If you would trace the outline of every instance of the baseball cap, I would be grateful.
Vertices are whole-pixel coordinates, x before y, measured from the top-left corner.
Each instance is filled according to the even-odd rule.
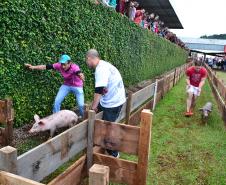
[[[70,59],[71,60],[70,56],[65,54],[61,55],[61,56],[59,60],[60,63],[63,64],[67,63]]]

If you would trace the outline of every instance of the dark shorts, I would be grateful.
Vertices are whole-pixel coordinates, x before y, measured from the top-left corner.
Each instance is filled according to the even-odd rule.
[[[103,117],[102,119],[107,121],[114,122],[116,121],[119,116],[120,113],[122,108],[122,105],[117,107],[109,108],[102,107],[99,103],[98,110],[103,111]]]

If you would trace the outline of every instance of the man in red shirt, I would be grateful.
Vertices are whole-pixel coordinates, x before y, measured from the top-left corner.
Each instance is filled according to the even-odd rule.
[[[204,84],[207,76],[207,72],[205,68],[201,66],[202,64],[202,62],[197,60],[195,62],[195,66],[192,66],[188,68],[186,72],[187,78],[186,80],[187,84],[187,91],[188,95],[187,102],[187,109],[185,113],[185,116],[192,116],[193,114],[193,109],[195,106],[195,102],[198,96],[200,96],[201,91]]]

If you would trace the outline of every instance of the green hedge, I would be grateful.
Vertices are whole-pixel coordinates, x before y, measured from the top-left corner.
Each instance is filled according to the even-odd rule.
[[[51,112],[53,101],[59,87],[62,82],[62,78],[55,71],[29,71],[24,68],[24,63],[30,63],[35,65],[42,64],[54,63],[60,55],[60,53],[65,52],[71,56],[74,62],[79,64],[86,76],[85,89],[86,100],[91,100],[93,91],[93,71],[89,70],[85,64],[85,54],[88,49],[95,48],[100,52],[102,58],[113,63],[121,71],[126,86],[133,84],[146,79],[151,78],[184,63],[187,55],[185,51],[181,49],[177,46],[156,36],[148,31],[140,28],[126,18],[108,8],[93,4],[87,0],[54,0],[50,1],[38,0],[22,0],[12,1],[8,0],[0,3],[1,24],[0,39],[1,43],[0,58],[0,98],[11,97],[13,98],[16,115],[15,125],[19,126],[31,120],[34,113],[46,115]],[[64,103],[65,108],[73,106],[74,100],[71,95]]]

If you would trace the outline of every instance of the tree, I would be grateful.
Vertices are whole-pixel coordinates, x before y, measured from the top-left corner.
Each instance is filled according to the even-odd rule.
[[[208,39],[219,39],[226,40],[226,34],[216,34],[212,35],[209,36],[205,35],[204,35],[199,38]]]

